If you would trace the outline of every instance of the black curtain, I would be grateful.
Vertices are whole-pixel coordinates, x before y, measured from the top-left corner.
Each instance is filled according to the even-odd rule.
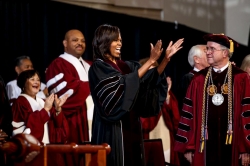
[[[122,57],[123,60],[138,60],[149,56],[150,52],[150,43],[155,44],[158,39],[163,39],[163,47],[165,50],[171,40],[175,41],[180,38],[185,38],[183,47],[171,60],[165,71],[167,75],[171,77],[173,82],[172,92],[177,93],[177,87],[181,77],[191,69],[187,60],[187,55],[190,48],[196,44],[206,44],[201,37],[207,33],[179,24],[177,28],[174,23],[165,22],[131,16],[83,7],[76,6],[52,1],[34,1],[30,2],[24,1],[0,1],[0,31],[1,29],[0,38],[2,41],[0,45],[1,54],[0,59],[0,73],[6,83],[16,77],[14,70],[14,60],[17,56],[26,55],[30,56],[34,66],[40,73],[43,80],[45,70],[52,60],[59,56],[63,51],[62,41],[66,32],[70,29],[76,28],[82,31],[86,38],[87,48],[83,56],[86,60],[92,60],[92,40],[95,29],[100,25],[106,23],[118,26],[121,30],[122,40],[123,38]],[[236,50],[232,59],[239,67],[244,56],[250,53],[250,49],[240,44],[240,47]]]

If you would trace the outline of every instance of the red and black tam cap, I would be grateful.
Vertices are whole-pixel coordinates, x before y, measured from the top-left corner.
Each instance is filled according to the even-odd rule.
[[[215,42],[224,46],[228,48],[229,48],[231,54],[232,53],[234,52],[234,48],[238,47],[239,45],[236,41],[231,38],[227,36],[222,33],[220,34],[208,34],[203,36],[204,40],[206,41],[210,41]]]

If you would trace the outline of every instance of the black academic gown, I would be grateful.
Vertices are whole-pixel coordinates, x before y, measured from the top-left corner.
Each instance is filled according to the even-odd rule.
[[[90,88],[95,107],[94,108],[94,113],[92,127],[92,137],[91,142],[94,144],[108,143],[111,147],[111,152],[108,156],[107,161],[107,166],[139,166],[144,165],[144,155],[142,139],[142,134],[140,116],[144,117],[157,115],[159,112],[162,104],[166,97],[167,88],[164,74],[160,77],[156,69],[150,70],[141,80],[138,76],[138,68],[140,67],[139,63],[133,62],[129,62],[117,61],[117,65],[109,61],[105,62],[99,59],[91,65],[89,72],[89,78]]]

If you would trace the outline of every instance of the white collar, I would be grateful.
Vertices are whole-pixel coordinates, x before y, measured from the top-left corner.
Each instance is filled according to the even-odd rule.
[[[216,72],[219,70],[222,72],[229,66],[229,63],[228,63],[223,67],[219,69],[214,68],[212,69]]]
[[[65,53],[59,56],[73,65],[77,71],[79,77],[81,81],[88,81],[88,71],[90,67],[90,65],[80,57],[79,59],[72,55],[65,52],[63,52]],[[82,63],[83,61],[83,66],[80,62],[80,59]]]
[[[20,96],[22,96],[26,98],[30,104],[31,108],[32,108],[33,112],[36,111],[40,111],[44,106],[44,101],[40,98],[36,96],[36,97],[35,99],[28,95],[23,93],[21,93]]]
[[[197,68],[195,67],[194,67],[193,70],[197,72],[201,71]]]

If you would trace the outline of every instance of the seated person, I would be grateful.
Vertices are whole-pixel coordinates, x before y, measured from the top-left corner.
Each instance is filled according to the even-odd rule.
[[[22,91],[18,98],[13,102],[12,109],[13,119],[12,123],[13,129],[13,135],[20,133],[30,134],[37,138],[41,142],[47,144],[51,142],[56,143],[63,143],[67,140],[66,137],[69,131],[63,113],[61,113],[62,109],[62,106],[68,98],[67,94],[59,98],[55,94],[51,94],[44,100],[37,96],[38,91],[39,92],[41,83],[39,73],[35,70],[28,70],[21,72],[17,79],[17,84]]]

